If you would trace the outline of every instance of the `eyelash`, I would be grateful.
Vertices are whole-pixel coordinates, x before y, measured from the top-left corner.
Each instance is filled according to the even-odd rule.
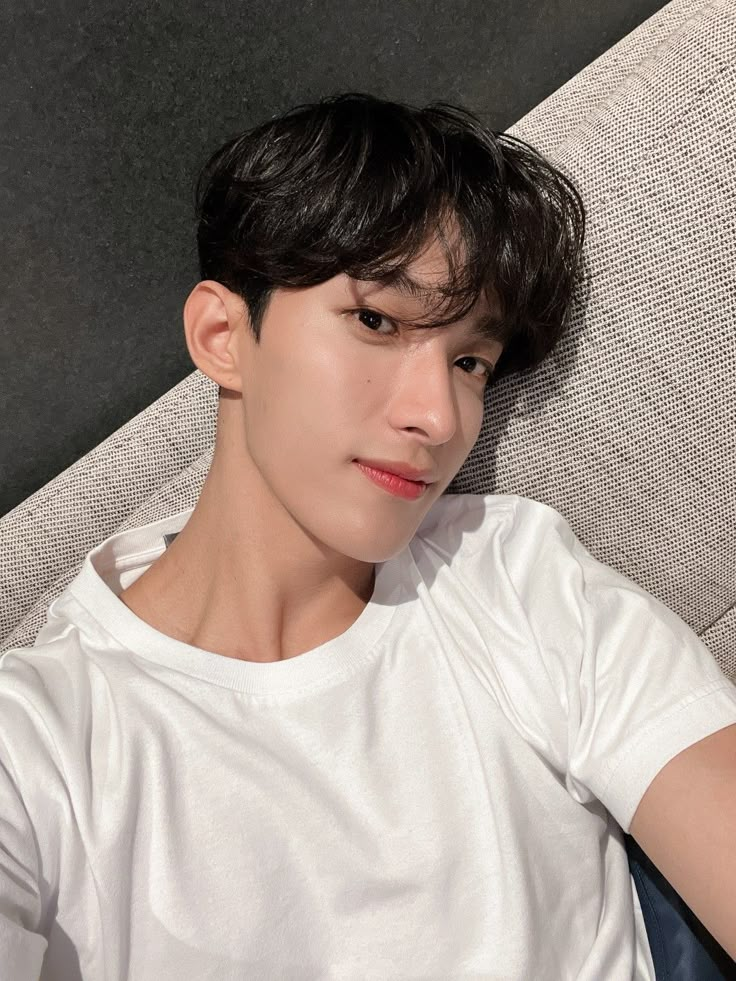
[[[383,314],[370,308],[357,308],[347,311],[352,315],[364,312],[367,312],[382,318],[396,328],[396,322],[390,318]],[[468,359],[473,360],[486,367],[486,378],[490,383],[494,370],[494,366],[485,360],[477,357],[468,355],[460,359],[461,361]],[[377,334],[377,332],[361,324],[364,329],[370,333]],[[472,373],[466,372],[465,373],[472,377]],[[377,336],[387,336],[378,334]]]

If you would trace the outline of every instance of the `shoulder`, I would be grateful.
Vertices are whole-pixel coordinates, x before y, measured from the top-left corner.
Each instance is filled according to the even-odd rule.
[[[559,512],[545,504],[519,495],[486,493],[487,494],[466,493],[462,494],[443,494],[433,505],[418,528],[418,533],[424,537],[437,534],[450,527],[461,525],[470,530],[476,527],[486,532],[500,526],[519,528],[523,525],[529,528],[529,521],[535,525],[564,520]]]
[[[519,495],[464,494],[445,496],[437,501],[418,530],[418,547],[432,566],[447,564],[453,581],[474,593],[478,601],[492,611],[512,611],[516,622],[537,623],[551,629],[557,623],[567,639],[578,630],[577,598],[584,590],[584,578],[588,565],[596,562],[584,548],[561,513],[548,505]]]
[[[541,644],[581,652],[584,640],[590,641],[590,631],[597,633],[613,630],[612,607],[622,607],[643,625],[651,615],[670,621],[673,616],[658,600],[624,574],[594,556],[559,509],[521,495],[465,494],[443,496],[428,514],[419,530],[422,546],[452,567],[452,574],[493,610],[511,610],[516,622],[524,621]]]
[[[92,666],[76,629],[69,629],[60,636],[40,642],[29,648],[12,648],[0,655],[0,714],[3,724],[0,740],[6,754],[24,759],[32,759],[35,766],[41,766],[43,758],[59,759],[71,743],[75,745],[89,727],[92,698]]]
[[[449,548],[453,546],[466,557],[479,552],[495,553],[497,558],[501,556],[520,574],[539,569],[539,564],[527,561],[534,555],[538,560],[541,556],[553,564],[563,556],[579,553],[586,558],[592,558],[574,533],[567,519],[556,509],[544,503],[520,495],[473,494],[443,495],[435,504],[419,527],[417,535],[427,542],[440,543]]]

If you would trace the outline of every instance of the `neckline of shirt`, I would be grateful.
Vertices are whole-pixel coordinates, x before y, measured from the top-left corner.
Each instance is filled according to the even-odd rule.
[[[373,650],[418,580],[409,545],[387,562],[377,563],[373,595],[359,616],[342,634],[298,656],[275,662],[252,662],[229,657],[192,646],[162,633],[141,619],[119,599],[119,593],[137,577],[125,575],[151,564],[166,550],[164,535],[181,531],[193,512],[191,507],[178,513],[136,528],[124,530],[108,538],[88,553],[77,576],[66,590],[66,594],[76,605],[76,611],[68,610],[68,615],[99,642],[106,636],[133,655],[202,680],[245,693],[262,694],[303,691],[340,680],[371,656]]]

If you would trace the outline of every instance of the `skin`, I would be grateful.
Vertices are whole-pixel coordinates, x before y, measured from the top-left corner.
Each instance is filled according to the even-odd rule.
[[[191,517],[174,542],[119,598],[141,619],[162,633],[209,652],[250,661],[269,662],[297,656],[342,634],[355,622],[373,595],[376,563],[389,560],[409,543],[429,510],[453,479],[474,446],[482,426],[485,372],[480,358],[494,365],[503,350],[500,343],[467,339],[475,318],[493,311],[484,295],[467,317],[444,328],[410,330],[400,321],[428,314],[432,299],[410,297],[341,275],[313,288],[276,290],[266,313],[259,347],[252,335],[242,299],[214,280],[199,281],[187,298],[183,313],[186,341],[194,365],[224,389],[218,408],[217,435],[211,467]],[[389,459],[432,468],[437,479],[416,502],[398,498],[369,481],[353,461],[356,457]],[[447,261],[436,239],[409,267],[410,274],[429,288],[447,276]]]

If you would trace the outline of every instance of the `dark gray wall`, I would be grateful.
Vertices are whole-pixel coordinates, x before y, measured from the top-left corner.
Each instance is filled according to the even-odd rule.
[[[255,3],[136,0],[129,3],[62,1],[56,3],[0,6],[0,216],[3,251],[0,278],[0,515],[8,512],[194,370],[184,339],[181,312],[186,296],[198,280],[193,209],[193,181],[208,156],[224,140],[290,106],[344,90],[360,90],[422,106],[435,98],[467,106],[494,129],[505,129],[661,7],[661,0],[467,0],[461,3],[330,0],[297,4],[292,0]]]

